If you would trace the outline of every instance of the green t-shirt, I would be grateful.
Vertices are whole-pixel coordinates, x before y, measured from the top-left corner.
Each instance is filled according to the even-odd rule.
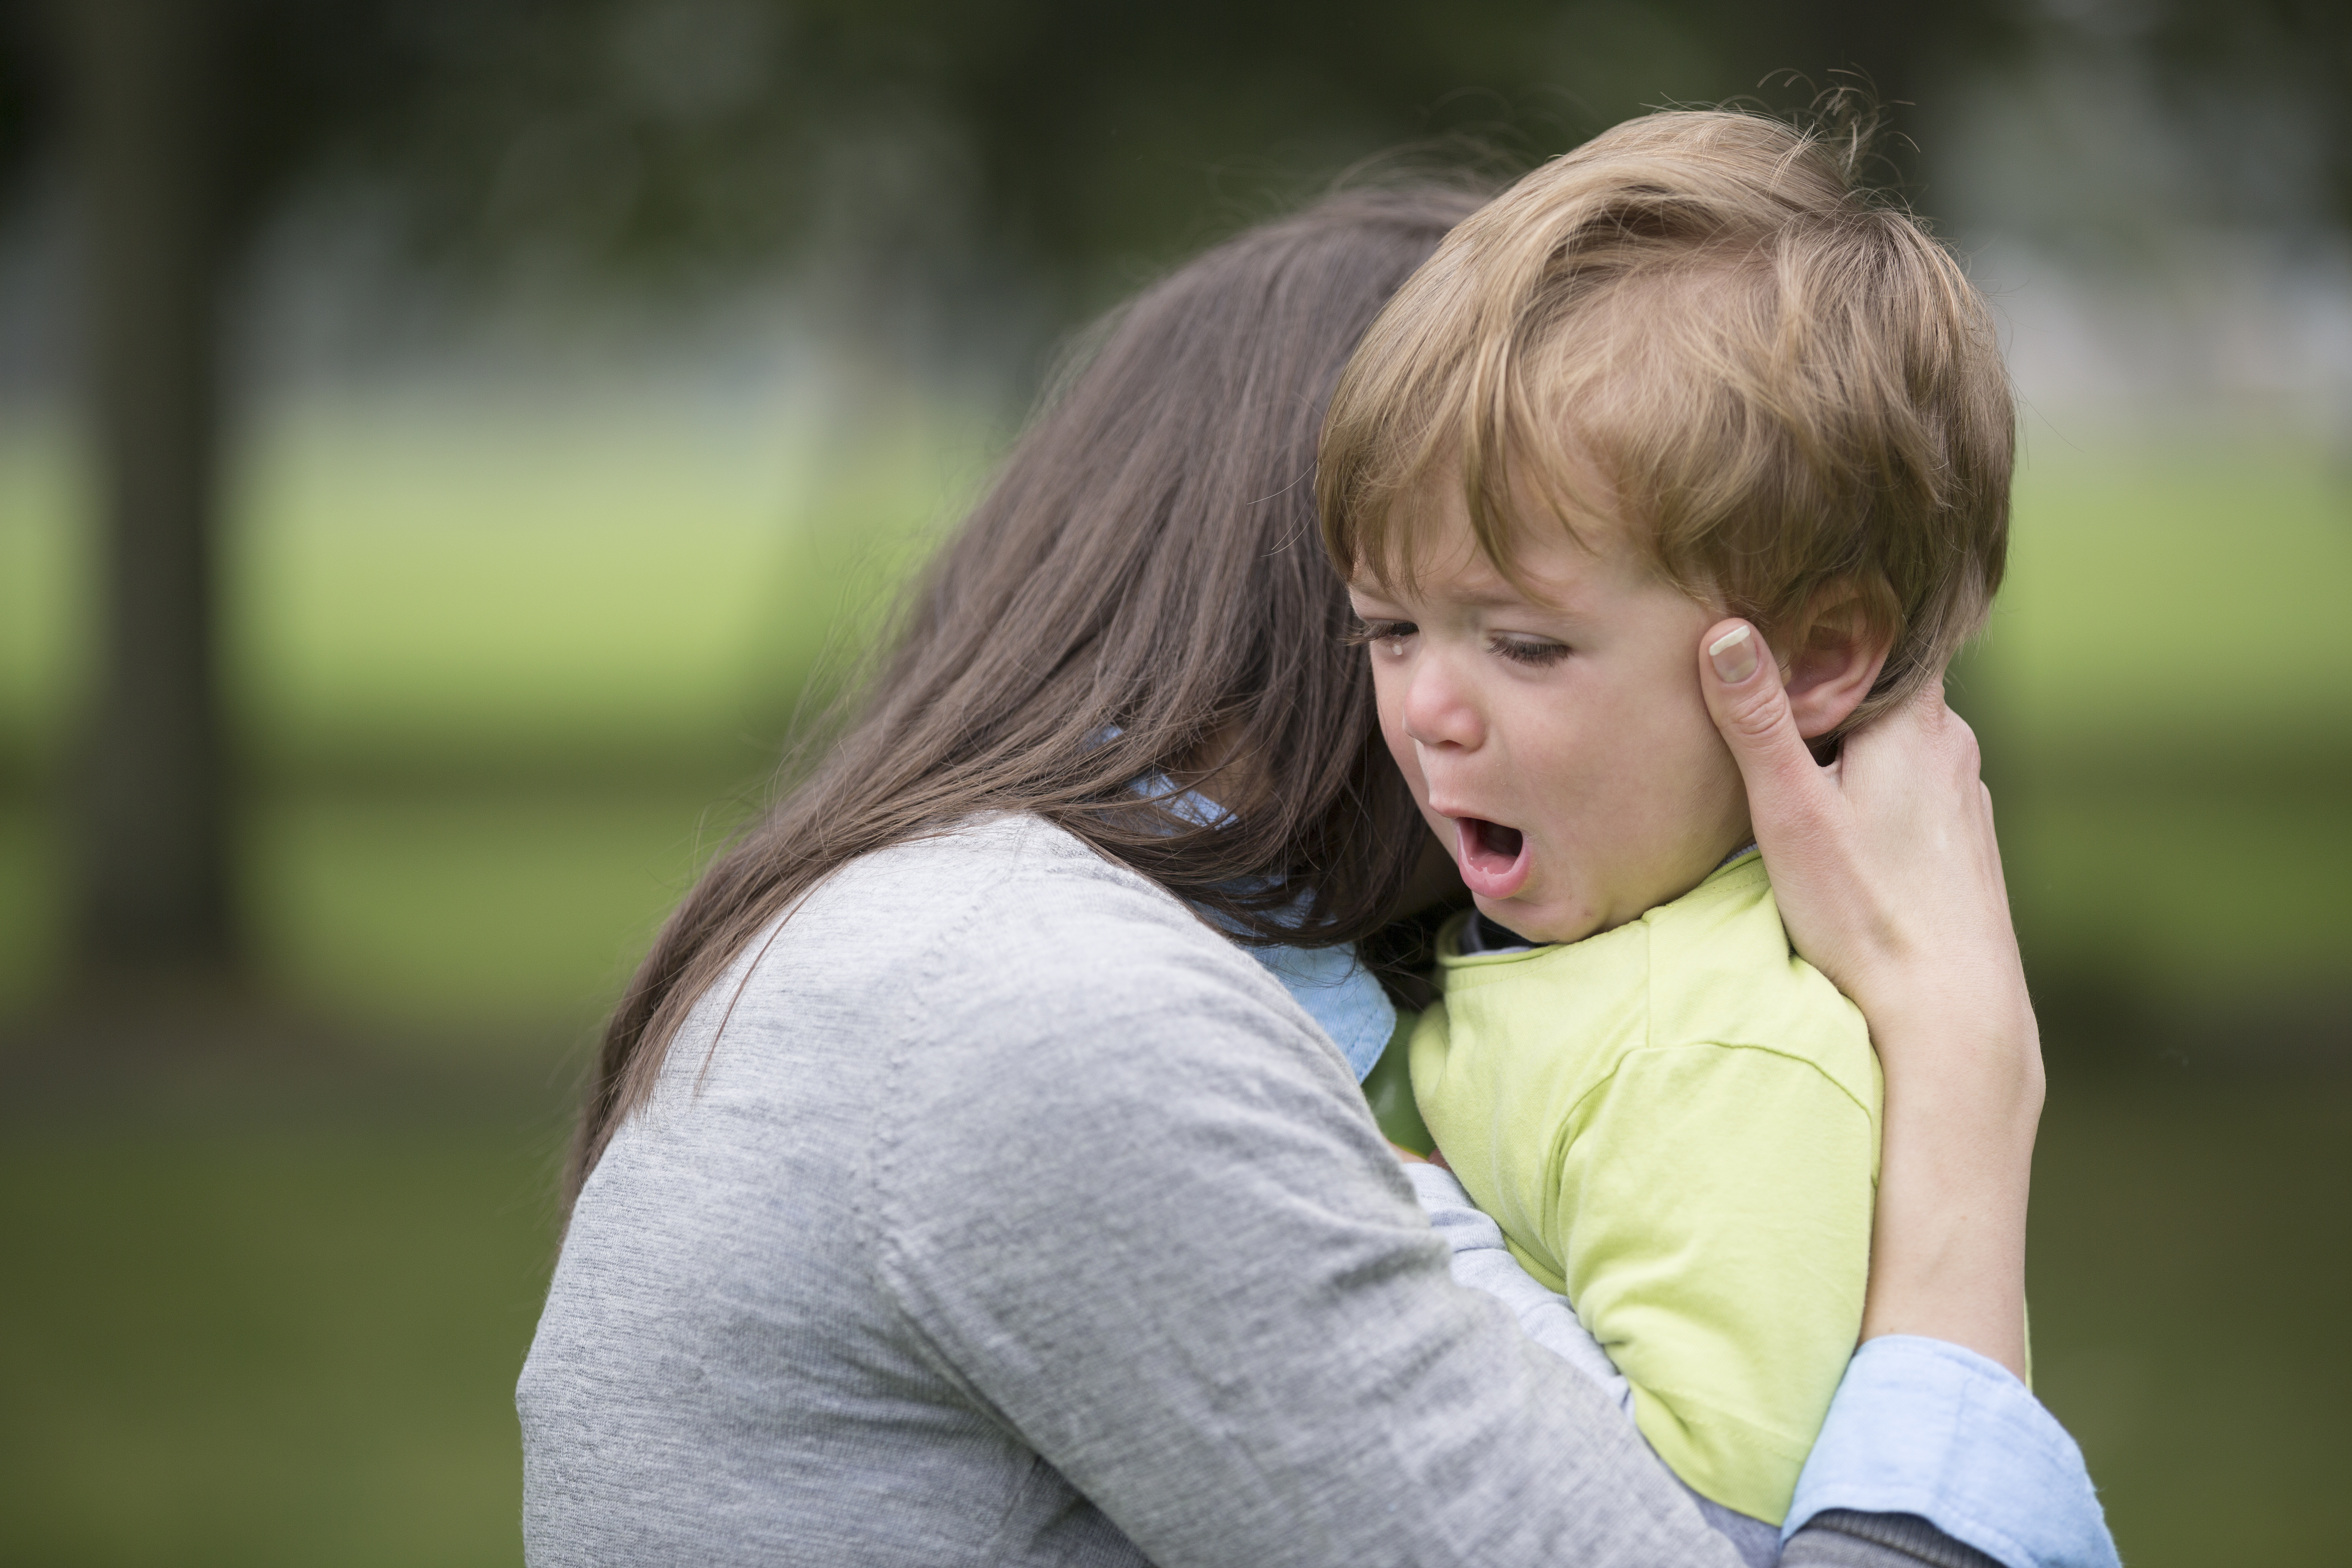
[[[1459,919],[1439,937],[1441,1000],[1413,1027],[1409,1048],[1414,1099],[1448,1163],[1533,1276],[1564,1294],[1633,1386],[1637,1423],[1654,1447],[1696,1491],[1738,1511],[1778,1524],[1857,1340],[1866,1287],[1883,1083],[1863,1016],[1823,975],[1791,952],[1760,858],[1751,853],[1718,869],[1693,891],[1622,927],[1576,943],[1465,955]]]

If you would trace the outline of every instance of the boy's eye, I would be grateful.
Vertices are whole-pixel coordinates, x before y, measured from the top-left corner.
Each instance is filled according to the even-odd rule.
[[[1549,639],[1505,637],[1495,638],[1491,646],[1496,652],[1507,660],[1528,666],[1539,668],[1556,664],[1571,651],[1567,646]]]
[[[1350,646],[1391,645],[1415,634],[1419,628],[1413,622],[1391,620],[1360,620],[1345,640]]]

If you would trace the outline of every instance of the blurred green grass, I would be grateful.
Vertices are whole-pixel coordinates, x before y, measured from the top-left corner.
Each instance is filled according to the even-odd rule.
[[[2352,590],[2352,476],[2327,448],[2250,438],[2073,447],[2046,431],[2020,470],[2011,575],[1984,640],[1957,684],[1956,707],[1981,722],[2019,926],[2036,987],[2057,1006],[2090,1006],[2105,1014],[2109,1037],[2138,1031],[2148,1048],[2179,1048],[2183,1026],[2210,1049],[2345,1057],[2352,986],[2352,917],[2335,887],[2352,854],[2352,663],[2336,651]]]
[[[2070,758],[2239,745],[2261,753],[2324,742],[2340,751],[2352,736],[2352,664],[2337,652],[2347,589],[2352,589],[2352,475],[2327,447],[2219,436],[2081,445],[2048,429],[2029,442],[2018,478],[2011,572],[1985,642],[1999,671],[2011,744]]]
[[[2193,1064],[2054,1079],[2036,1156],[2029,1270],[2038,1393],[2079,1440],[2130,1568],[2200,1568],[2239,1563],[2323,1568],[2347,1560],[2334,1491],[2352,1454],[2342,1415],[2352,1399],[2352,1358],[2343,1348],[2342,1310],[2352,1295],[2352,1079],[2211,1073]]]
[[[478,1033],[593,1021],[616,996],[669,907],[684,895],[699,863],[732,824],[735,814],[677,788],[576,795],[499,792],[295,795],[255,815],[248,852],[260,964],[292,982],[294,998],[318,1012],[357,1016],[421,1041],[460,1017]]]
[[[604,1004],[698,860],[755,802],[793,714],[851,670],[898,582],[979,478],[988,439],[984,420],[931,408],[886,412],[874,435],[824,448],[771,407],[762,416],[584,399],[517,406],[327,401],[264,423],[250,448],[225,553],[227,685],[241,788],[237,889],[263,980],[324,1016],[387,1026],[577,1023]],[[0,428],[0,1016],[37,1004],[58,969],[71,711],[89,684],[90,549],[72,442],[57,421],[34,415]]]
[[[0,1557],[57,1568],[85,1564],[468,1565],[519,1563],[520,1450],[511,1397],[551,1256],[548,1160],[515,1128],[99,1127],[37,1134],[13,1127],[0,1159]]]
[[[249,449],[227,563],[240,775],[239,866],[257,968],[274,992],[431,1085],[391,1108],[109,1114],[80,1094],[64,1121],[19,1109],[0,1156],[0,1555],[54,1563],[514,1562],[517,1467],[510,1395],[552,1240],[546,1199],[572,1054],[703,858],[749,805],[811,671],[838,669],[870,631],[884,592],[980,478],[981,421],[910,414],[851,444],[767,411],[559,401],[520,408],[323,400],[262,423]],[[2323,448],[2242,439],[2071,445],[2044,432],[2021,475],[2011,584],[1955,699],[1985,735],[2020,923],[2058,1073],[2038,1169],[2032,1274],[2042,1391],[2082,1436],[2134,1567],[2340,1562],[2325,1484],[2352,1456],[2336,1421],[2352,1371],[2328,1315],[2347,1300],[2352,1103],[2344,1036],[2352,921],[2334,889],[2352,849],[2352,666],[2330,649],[2352,591],[2352,482]],[[26,417],[0,428],[0,1025],[37,1009],[57,973],[65,721],[89,669],[86,536],[65,432]]]

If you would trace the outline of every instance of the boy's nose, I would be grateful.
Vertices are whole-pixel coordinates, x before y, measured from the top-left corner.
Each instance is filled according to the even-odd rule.
[[[1408,683],[1401,715],[1405,734],[1419,746],[1475,748],[1483,738],[1483,722],[1464,685],[1453,676],[1444,658],[1425,657],[1418,660]]]

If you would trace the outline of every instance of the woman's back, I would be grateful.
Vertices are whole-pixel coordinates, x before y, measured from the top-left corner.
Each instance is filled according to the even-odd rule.
[[[1532,1475],[1595,1495],[1574,1544],[1666,1552],[1681,1497],[1593,1388],[1525,1342],[1479,1298],[1438,1287],[1448,1259],[1385,1150],[1340,1056],[1260,967],[1162,891],[1036,819],[1007,818],[871,855],[829,880],[781,928],[738,995],[741,965],[696,1008],[653,1100],[614,1141],[582,1195],[520,1389],[531,1562],[982,1563],[1534,1561],[1555,1550],[1510,1498]],[[1497,1462],[1495,1423],[1548,1428],[1548,1453]],[[1367,1505],[1401,1493],[1423,1500],[1408,1519]]]

